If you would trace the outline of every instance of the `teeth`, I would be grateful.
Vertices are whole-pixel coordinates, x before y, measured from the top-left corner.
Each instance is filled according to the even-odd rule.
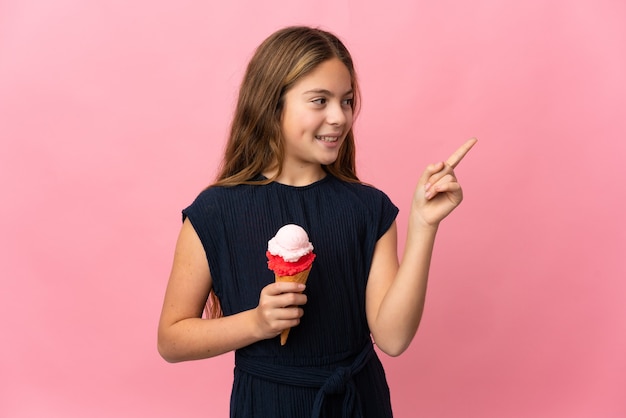
[[[325,142],[335,142],[339,139],[337,137],[321,136],[316,136],[316,138]]]

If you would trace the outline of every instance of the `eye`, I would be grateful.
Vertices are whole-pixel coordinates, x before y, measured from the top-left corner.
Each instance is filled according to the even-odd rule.
[[[352,107],[354,100],[353,98],[346,98],[348,99],[344,99],[342,102],[343,105]]]
[[[319,105],[323,105],[327,103],[327,99],[325,98],[319,98],[312,100],[312,103]]]

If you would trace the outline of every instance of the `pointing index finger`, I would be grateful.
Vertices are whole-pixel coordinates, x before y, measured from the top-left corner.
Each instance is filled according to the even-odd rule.
[[[446,164],[453,168],[455,168],[465,156],[469,151],[476,143],[478,141],[476,138],[472,138],[466,142],[459,148],[447,159]]]

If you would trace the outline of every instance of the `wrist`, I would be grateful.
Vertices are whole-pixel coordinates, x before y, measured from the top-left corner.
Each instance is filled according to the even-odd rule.
[[[251,309],[247,311],[248,315],[248,319],[247,323],[249,328],[249,333],[254,341],[258,341],[264,339],[264,335],[262,335],[262,324],[261,324],[259,308],[257,307]]]
[[[409,226],[408,224],[409,229],[413,229],[417,232],[426,233],[436,233],[440,225],[440,221],[434,222],[429,222],[422,217],[419,213],[414,213],[412,217],[409,218]]]

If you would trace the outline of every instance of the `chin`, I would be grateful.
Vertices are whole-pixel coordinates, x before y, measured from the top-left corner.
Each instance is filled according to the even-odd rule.
[[[333,157],[335,158],[330,158],[320,159],[319,162],[321,165],[326,166],[331,165],[337,160],[337,156]]]

